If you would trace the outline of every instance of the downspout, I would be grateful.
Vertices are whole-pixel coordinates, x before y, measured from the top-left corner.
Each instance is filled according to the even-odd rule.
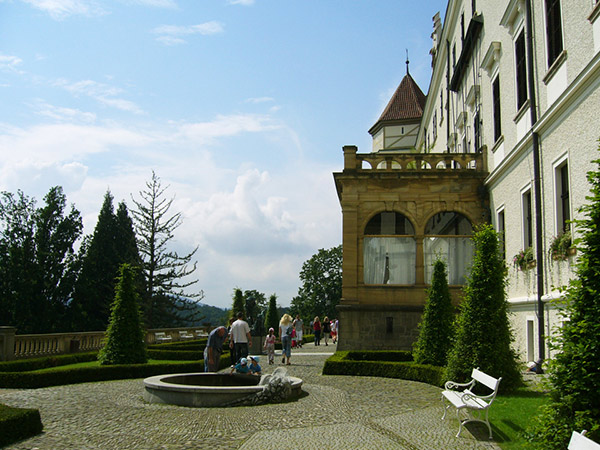
[[[541,171],[539,137],[538,133],[532,130],[537,122],[537,111],[534,70],[533,26],[531,0],[526,0],[527,53],[528,53],[527,65],[528,69],[528,85],[530,105],[530,111],[532,131],[534,186],[534,201],[536,236],[536,249],[537,293],[538,342],[539,360],[545,360],[545,340],[544,305],[542,300],[544,293],[543,235],[542,205],[541,198]]]

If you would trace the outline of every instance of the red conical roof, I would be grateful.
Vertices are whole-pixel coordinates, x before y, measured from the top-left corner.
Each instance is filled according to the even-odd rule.
[[[422,117],[426,99],[426,97],[408,72],[401,82],[376,124],[368,131],[371,132],[384,122],[394,121],[409,120],[413,119],[417,120]]]

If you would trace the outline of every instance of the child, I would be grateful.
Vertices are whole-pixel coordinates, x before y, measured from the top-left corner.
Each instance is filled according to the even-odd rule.
[[[275,346],[275,342],[276,338],[274,334],[274,330],[273,328],[269,328],[269,332],[268,336],[266,336],[263,348],[267,350],[268,360],[270,365],[274,364]]]
[[[249,356],[248,358],[251,362],[250,367],[249,365],[249,370],[252,375],[261,376],[261,368],[259,364],[258,365],[259,360],[259,356]]]
[[[234,370],[236,374],[248,374],[250,370],[247,363],[247,359],[245,358],[241,358],[239,362],[234,366],[231,367],[231,371],[230,374],[234,374]]]

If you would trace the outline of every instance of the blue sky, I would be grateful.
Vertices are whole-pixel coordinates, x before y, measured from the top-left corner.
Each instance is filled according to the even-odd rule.
[[[446,1],[417,2],[397,0],[0,0],[0,190],[15,192],[19,189],[40,201],[51,186],[60,185],[84,217],[85,233],[92,233],[106,189],[130,206],[154,170],[174,198],[173,212],[183,212],[183,224],[176,232],[172,248],[184,254],[198,245],[198,288],[205,290],[205,304],[230,308],[233,288],[256,289],[268,295],[276,292],[280,305],[288,305],[300,286],[298,275],[302,264],[319,249],[341,244],[341,212],[331,173],[343,169],[342,145],[358,145],[360,152],[370,152],[371,140],[367,130],[374,124],[406,72],[405,49],[409,49],[411,74],[426,94],[429,82],[432,17],[439,10],[443,18]]]

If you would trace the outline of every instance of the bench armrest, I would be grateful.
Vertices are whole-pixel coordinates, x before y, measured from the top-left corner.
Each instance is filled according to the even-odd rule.
[[[456,390],[461,388],[465,388],[466,389],[470,388],[474,385],[475,381],[476,380],[472,380],[468,383],[459,383],[452,381],[447,381],[444,386],[445,386],[445,389],[450,390]]]

